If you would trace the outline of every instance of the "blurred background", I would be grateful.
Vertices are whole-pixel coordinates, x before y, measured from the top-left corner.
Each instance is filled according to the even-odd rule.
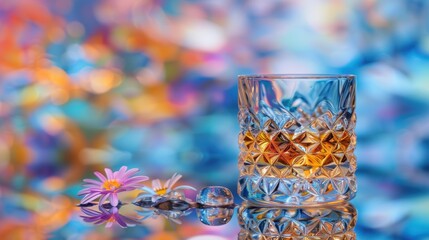
[[[200,187],[208,185],[224,185],[236,192],[238,144],[237,97],[237,75],[255,73],[349,73],[358,75],[357,109],[358,119],[358,195],[353,201],[359,213],[357,232],[359,239],[429,239],[429,69],[429,2],[422,0],[312,0],[304,1],[282,0],[218,0],[214,1],[192,0],[60,0],[1,0],[0,8],[0,235],[8,239],[102,239],[123,237],[149,239],[180,239],[188,237],[191,232],[217,232],[233,239],[238,231],[232,227],[210,228],[185,222],[179,229],[162,220],[125,231],[106,231],[83,223],[76,208],[82,178],[93,177],[92,172],[107,167],[117,170],[122,165],[141,168],[142,174],[167,180],[175,171],[185,176],[180,183]]]

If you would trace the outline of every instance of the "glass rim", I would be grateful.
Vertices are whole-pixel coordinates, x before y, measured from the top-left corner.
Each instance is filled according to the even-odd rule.
[[[336,79],[338,80],[346,78],[347,79],[351,79],[351,80],[356,78],[356,75],[352,74],[241,74],[243,75],[238,75],[238,78],[255,79],[255,80],[262,79],[274,80],[279,79],[277,80],[288,79],[292,80],[299,79],[315,80],[328,79]]]

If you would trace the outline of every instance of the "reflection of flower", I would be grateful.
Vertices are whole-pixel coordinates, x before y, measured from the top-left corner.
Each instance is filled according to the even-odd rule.
[[[177,224],[182,224],[182,222],[178,219],[182,217],[189,215],[192,211],[191,209],[185,210],[184,211],[178,210],[163,210],[151,208],[144,208],[141,210],[137,210],[137,213],[141,216],[142,216],[141,220],[143,220],[147,219],[151,217],[155,219],[159,216],[162,216],[171,221]]]
[[[106,222],[106,228],[110,228],[115,222],[119,224],[120,226],[124,228],[132,226],[134,226],[140,222],[137,221],[127,217],[120,214],[119,215],[119,211],[117,207],[112,207],[111,209],[107,209],[102,207],[99,207],[100,211],[98,211],[83,207],[81,210],[85,215],[81,215],[81,216],[85,222],[87,222],[97,224],[101,224]]]
[[[99,172],[93,172],[102,182],[96,180],[88,179],[84,179],[85,184],[84,185],[86,188],[80,191],[77,195],[85,195],[85,197],[81,200],[81,204],[85,204],[90,202],[100,197],[99,205],[103,204],[108,198],[112,206],[117,206],[119,201],[116,193],[133,190],[141,186],[139,183],[148,180],[148,177],[144,176],[132,176],[140,170],[134,168],[127,171],[127,167],[122,166],[119,171],[112,172],[112,170],[108,168],[105,169],[106,174],[107,178]]]
[[[196,189],[191,186],[185,185],[181,185],[174,188],[173,187],[182,176],[182,175],[176,173],[162,185],[160,180],[156,179],[152,181],[152,188],[146,187],[146,186],[141,189],[146,192],[144,193],[140,193],[136,200],[143,199],[150,197],[152,198],[152,201],[154,201],[162,196],[169,195],[167,194],[172,194],[177,191],[187,189],[196,191]]]

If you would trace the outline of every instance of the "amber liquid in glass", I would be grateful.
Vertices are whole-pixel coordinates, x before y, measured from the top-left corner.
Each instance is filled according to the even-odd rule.
[[[241,180],[247,182],[238,186],[242,195],[256,195],[264,200],[296,204],[305,204],[305,201],[334,201],[343,199],[335,199],[336,193],[344,194],[349,192],[354,195],[355,190],[347,188],[355,188],[354,174],[356,167],[356,159],[353,153],[356,141],[354,133],[343,129],[335,130],[329,130],[316,131],[306,130],[301,132],[289,133],[285,130],[271,132],[261,131],[255,135],[248,131],[239,135],[240,154],[239,165]],[[253,192],[246,190],[246,187],[259,189]]]

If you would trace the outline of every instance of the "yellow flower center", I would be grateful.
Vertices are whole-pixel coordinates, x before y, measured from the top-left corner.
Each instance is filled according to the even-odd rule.
[[[118,189],[121,185],[121,183],[119,183],[117,179],[112,179],[105,181],[103,184],[103,188],[106,190],[114,190]]]
[[[167,189],[168,188],[160,188],[162,189],[155,190],[155,193],[160,196],[164,195],[165,193],[166,195]]]

